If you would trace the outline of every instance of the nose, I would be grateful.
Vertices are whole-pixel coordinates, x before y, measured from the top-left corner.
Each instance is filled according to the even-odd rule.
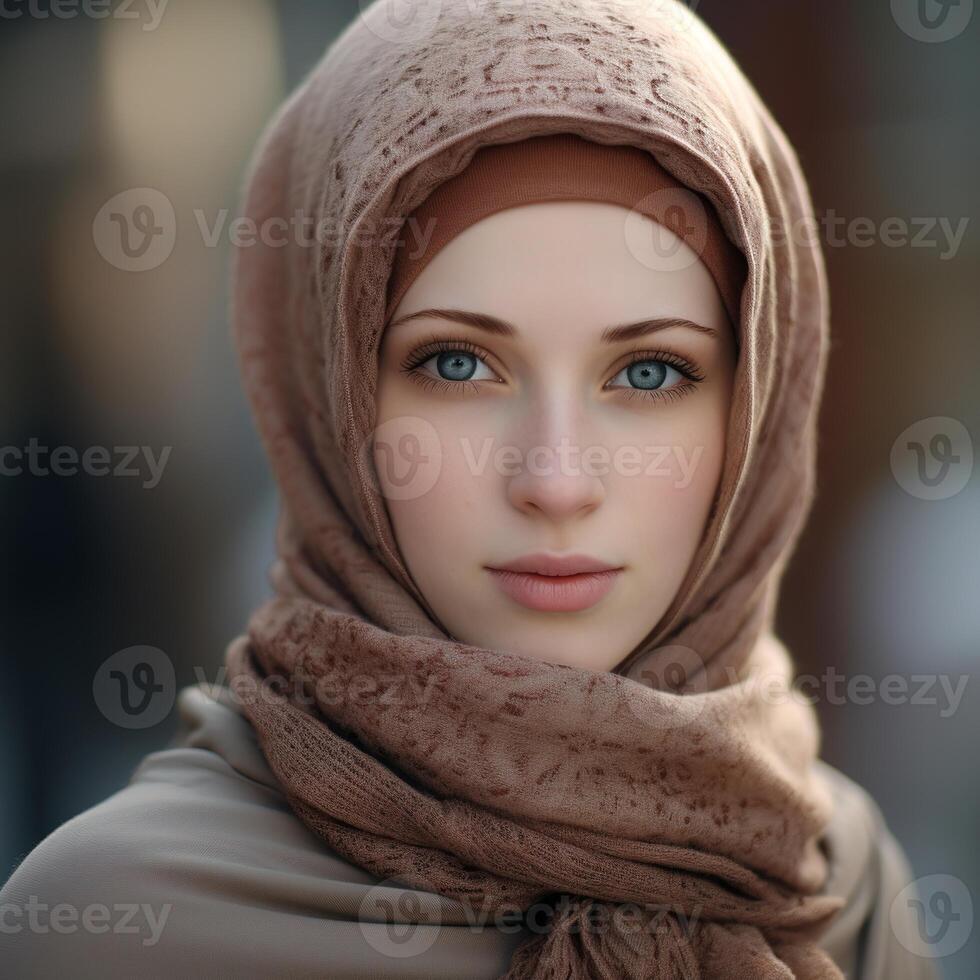
[[[529,413],[539,421],[526,427],[524,438],[519,441],[521,452],[516,473],[508,477],[507,493],[511,505],[529,516],[543,517],[555,523],[565,522],[586,516],[597,508],[604,499],[606,490],[601,474],[608,466],[608,460],[597,459],[594,447],[582,445],[581,434],[587,430],[576,408],[565,401],[565,405],[536,406]]]

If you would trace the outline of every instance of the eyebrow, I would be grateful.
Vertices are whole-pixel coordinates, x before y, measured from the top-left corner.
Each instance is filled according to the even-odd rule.
[[[430,308],[406,315],[392,322],[389,329],[415,319],[430,318],[445,320],[467,325],[498,336],[513,337],[519,333],[516,327],[506,321],[488,314],[459,310]],[[654,332],[674,327],[686,327],[716,338],[718,333],[714,328],[680,317],[671,316],[646,319],[633,323],[605,328],[599,338],[605,343],[611,344],[629,341]]]

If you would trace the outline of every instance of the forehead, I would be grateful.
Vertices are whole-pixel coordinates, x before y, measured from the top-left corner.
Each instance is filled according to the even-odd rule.
[[[401,300],[395,318],[429,307],[474,310],[513,322],[523,334],[596,336],[608,325],[657,316],[679,316],[720,329],[728,322],[713,278],[694,250],[669,230],[648,217],[615,204],[587,201],[550,201],[509,208],[486,217],[466,228],[433,256]],[[423,238],[409,238],[407,247],[419,248]],[[424,227],[413,233],[424,237]]]

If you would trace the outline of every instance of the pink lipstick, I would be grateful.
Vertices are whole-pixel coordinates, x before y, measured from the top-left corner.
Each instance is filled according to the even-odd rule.
[[[499,565],[486,567],[502,590],[508,597],[528,608],[540,611],[562,612],[583,610],[594,605],[614,587],[623,568],[586,555],[553,555],[538,553]]]

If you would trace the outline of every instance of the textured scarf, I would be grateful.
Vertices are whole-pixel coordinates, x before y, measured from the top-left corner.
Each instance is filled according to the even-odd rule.
[[[227,653],[230,682],[296,815],[343,857],[377,876],[465,903],[488,922],[505,909],[551,908],[550,927],[532,930],[516,949],[507,978],[841,977],[834,963],[814,943],[842,901],[819,893],[828,869],[820,841],[830,802],[814,771],[819,736],[812,708],[791,695],[791,662],[772,630],[778,582],[812,498],[816,407],[825,363],[828,308],[820,247],[785,234],[813,215],[808,191],[794,152],[749,83],[710,31],[680,3],[601,0],[488,0],[416,3],[414,18],[394,24],[387,3],[374,3],[341,35],[268,126],[248,173],[244,212],[265,234],[235,252],[233,316],[245,385],[282,495],[275,591]],[[611,673],[570,667],[461,643],[443,627],[412,580],[395,543],[373,466],[371,437],[385,293],[401,222],[441,183],[463,170],[479,146],[558,132],[642,148],[686,186],[708,198],[748,266],[738,329],[739,349],[723,474],[701,545],[671,606],[641,644]]]

